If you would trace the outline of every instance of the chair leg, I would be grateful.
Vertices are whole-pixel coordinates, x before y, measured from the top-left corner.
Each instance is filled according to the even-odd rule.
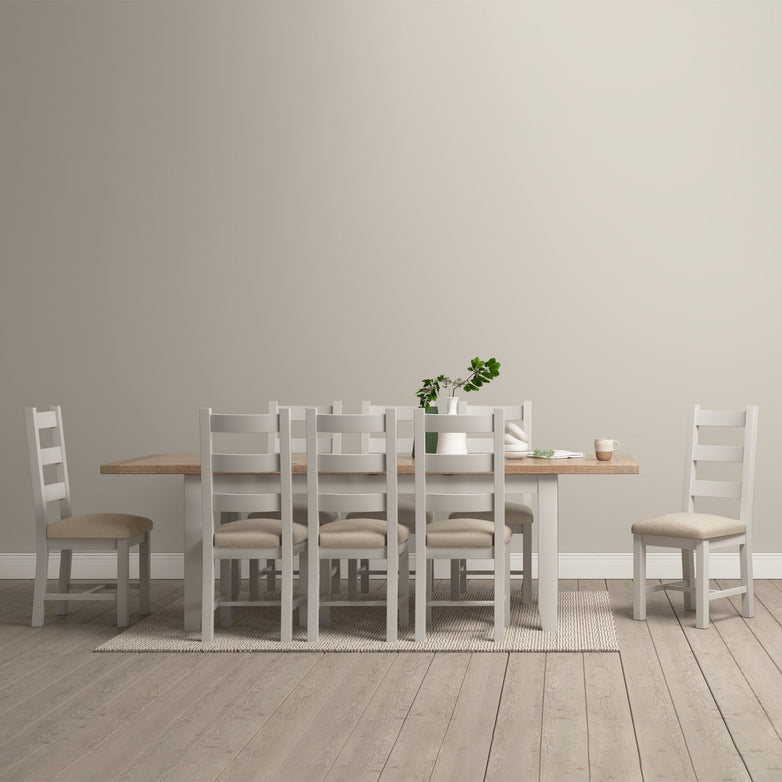
[[[266,559],[267,573],[267,591],[274,591],[276,588],[276,574],[275,576],[276,561],[273,559]]]
[[[225,559],[220,559],[220,595],[221,601],[228,601],[231,599],[232,577],[232,567],[231,560]],[[231,606],[220,606],[219,611],[219,621],[220,627],[226,628],[231,626]]]
[[[300,595],[305,597],[305,600],[301,601],[298,606],[299,622],[300,627],[307,628],[307,602],[309,585],[308,584],[308,558],[306,549],[299,554],[299,591]]]
[[[242,560],[232,560],[231,579],[231,600],[238,600],[241,589],[241,572]]]
[[[450,562],[450,598],[455,601],[459,598],[461,579],[461,564],[464,560],[452,559]]]
[[[633,618],[636,620],[646,620],[646,545],[641,535],[634,535],[633,572]]]
[[[280,579],[281,583],[281,623],[280,638],[283,643],[292,641],[293,603],[293,559],[292,554],[285,555],[285,550],[283,550],[283,556],[281,562],[281,575]]]
[[[432,607],[431,602],[433,597],[434,585],[434,572],[435,560],[433,559],[428,562],[426,585],[426,621],[427,627],[430,627],[432,623]]]
[[[146,615],[151,614],[151,557],[150,534],[148,531],[139,546],[139,613]]]
[[[337,559],[330,560],[331,576],[330,594],[333,593],[340,593],[341,589],[341,560]],[[368,583],[368,574],[367,576],[367,585]],[[368,585],[366,590],[368,592]]]
[[[753,579],[752,556],[750,546],[746,544],[741,545],[739,550],[740,556],[740,564],[741,582],[747,591],[742,596],[742,616],[749,618],[754,617],[754,584]]]
[[[709,541],[707,540],[697,541],[695,554],[696,558],[696,628],[701,629],[706,629],[709,624]]]
[[[459,590],[462,594],[467,592],[468,573],[466,560],[459,560]]]
[[[48,559],[49,559],[48,551],[45,546],[36,552],[36,564],[34,594],[32,620],[32,627],[38,627],[43,626],[45,613],[45,596],[47,585]]]
[[[348,559],[348,574],[347,578],[348,582],[348,600],[356,600],[358,596],[358,567],[359,561],[355,559]]]
[[[505,552],[505,546],[495,545],[494,584],[494,643],[500,643],[504,640],[505,628],[505,593],[506,579],[504,573],[500,575],[498,564],[502,560],[504,572]]]
[[[696,607],[695,599],[695,578],[694,553],[692,549],[682,549],[681,553],[682,561],[682,567],[683,581],[693,590],[688,592],[684,592],[684,607],[685,611],[694,611]]]
[[[510,624],[510,605],[511,593],[510,589],[511,583],[510,577],[511,557],[511,547],[509,542],[505,547],[505,625],[506,629]]]
[[[368,593],[370,586],[370,578],[369,574],[370,564],[370,560],[364,558],[361,562],[360,589],[362,593]]]
[[[59,579],[59,593],[68,593],[70,588],[72,560],[72,550],[68,549],[62,549],[60,556]],[[68,611],[68,601],[58,601],[56,612],[59,615],[65,615]]]
[[[320,562],[320,594],[325,596],[327,600],[331,600],[333,583],[331,574],[333,560],[326,559]],[[330,624],[330,606],[324,606],[319,608],[319,619],[320,625],[326,626]]]
[[[399,565],[398,544],[392,542],[386,550],[386,642],[393,642],[397,641],[397,632],[399,613]]]
[[[400,590],[399,613],[399,624],[404,627],[409,626],[409,608],[410,586],[409,559],[409,550],[406,544],[400,556]]]
[[[524,526],[522,535],[523,543],[523,571],[522,594],[522,604],[526,605],[532,603],[532,526],[528,524]]]
[[[259,560],[251,559],[249,562],[248,585],[248,596],[249,600],[254,601],[260,600],[260,592],[259,573],[260,569],[259,564]]]
[[[311,541],[308,545],[307,588],[307,636],[308,642],[313,643],[318,641],[319,633],[319,613],[320,567],[317,545],[313,545]]]
[[[127,627],[129,619],[128,608],[129,586],[129,545],[127,540],[118,540],[117,545],[117,627]]]
[[[417,544],[416,549],[415,584],[416,582],[415,595],[415,639],[418,644],[426,640],[426,586],[428,582],[427,570],[428,570],[424,547]]]

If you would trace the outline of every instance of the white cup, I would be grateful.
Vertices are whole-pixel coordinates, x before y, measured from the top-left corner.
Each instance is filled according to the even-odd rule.
[[[600,438],[596,438],[594,441],[595,454],[597,459],[605,461],[611,459],[613,452],[620,447],[620,442],[614,439]]]

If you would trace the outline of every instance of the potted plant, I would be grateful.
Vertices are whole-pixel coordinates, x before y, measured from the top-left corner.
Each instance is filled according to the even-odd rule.
[[[446,391],[444,398],[446,402],[446,413],[455,415],[458,411],[458,405],[459,397],[455,394],[460,388],[467,392],[477,390],[499,375],[500,362],[492,357],[485,362],[476,356],[471,362],[468,368],[468,375],[464,378],[453,379],[442,374],[434,378],[427,378],[422,380],[422,385],[416,394],[419,400],[419,406],[424,408],[429,412],[438,412],[440,408],[434,407],[440,396],[442,390]],[[443,443],[438,444],[437,433],[427,433],[426,452],[431,453],[436,451],[444,452]],[[446,444],[447,451],[451,450]]]

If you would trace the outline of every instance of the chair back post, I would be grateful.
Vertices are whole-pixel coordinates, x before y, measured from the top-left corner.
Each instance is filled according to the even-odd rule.
[[[201,507],[202,531],[202,623],[207,622],[210,627],[213,621],[214,589],[214,582],[215,578],[213,544],[215,521],[215,512],[213,506],[213,486],[212,451],[213,436],[211,422],[212,408],[200,408],[199,415],[201,470]]]
[[[277,427],[280,445],[280,462],[279,466],[280,476],[281,508],[281,544],[283,560],[288,563],[291,571],[293,570],[293,505],[292,482],[292,453],[291,414],[289,409],[281,407],[277,417]]]
[[[759,406],[753,405],[746,408],[746,416],[744,438],[744,459],[742,471],[742,485],[740,507],[740,519],[745,523],[747,541],[751,543],[754,499],[754,490]]]
[[[698,416],[701,406],[697,404],[691,404],[688,408],[685,442],[685,472],[683,485],[682,512],[694,512],[694,482],[696,478],[696,447],[698,443]]]
[[[416,603],[415,624],[415,639],[426,637],[426,611],[420,611],[422,602],[418,596],[419,589],[425,591],[427,587],[426,524],[426,468],[427,454],[424,445],[426,441],[425,410],[419,407],[414,410],[414,440],[418,445],[417,453],[414,464],[415,506],[415,533],[416,539],[415,556]]]
[[[396,552],[398,545],[398,488],[397,465],[397,430],[396,411],[393,407],[385,408],[384,416],[385,438],[386,503],[387,537],[386,541],[389,555],[387,562],[387,568],[396,567],[397,558],[391,556],[391,547]]]

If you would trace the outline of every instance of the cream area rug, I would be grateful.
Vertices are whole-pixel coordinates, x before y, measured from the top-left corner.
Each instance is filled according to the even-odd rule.
[[[493,642],[493,609],[489,607],[432,607],[432,624],[423,643],[414,642],[414,615],[412,594],[410,602],[410,620],[408,626],[400,628],[398,641],[390,643],[385,642],[385,606],[363,606],[333,607],[330,612],[330,624],[321,627],[319,641],[313,644],[306,642],[306,630],[294,624],[294,641],[287,643],[279,642],[279,608],[233,607],[231,628],[215,627],[215,639],[209,643],[201,642],[200,635],[183,631],[183,612],[181,600],[141,621],[97,648],[96,652],[254,652],[307,651],[330,652],[441,651],[530,652],[557,651],[619,651],[608,591],[565,591],[559,593],[559,628],[555,633],[539,630],[539,616],[536,600],[524,607],[519,589],[513,589],[511,603],[511,620],[502,643]],[[491,586],[484,588],[471,588],[466,599],[488,599],[491,595]],[[447,599],[446,586],[435,590],[435,598]],[[378,599],[379,595],[370,591],[367,599]]]

